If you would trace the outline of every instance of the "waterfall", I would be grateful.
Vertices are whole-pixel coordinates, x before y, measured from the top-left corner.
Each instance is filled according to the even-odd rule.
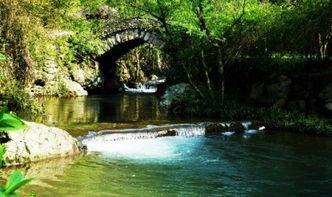
[[[94,146],[97,144],[103,144],[118,141],[149,139],[172,136],[181,136],[186,137],[197,136],[201,136],[205,135],[205,127],[199,125],[193,124],[180,124],[176,125],[156,126],[140,129],[135,129],[113,130],[105,130],[97,132],[90,132],[87,136],[78,138],[83,146],[85,146],[90,150],[92,146]]]
[[[114,143],[118,144],[119,143],[130,144],[137,141],[160,138],[164,137],[175,136],[187,137],[198,136],[205,136],[207,126],[213,124],[208,122],[203,123],[193,124],[178,124],[159,126],[150,125],[145,128],[135,129],[109,130],[104,130],[97,132],[90,132],[87,136],[79,137],[78,139],[83,147],[85,147],[90,151],[106,150]],[[249,127],[252,123],[250,122],[242,122],[243,131],[238,131],[236,126],[232,131],[232,123],[214,123],[216,125],[220,125],[225,128],[218,130],[212,132],[217,134],[219,133],[225,136],[231,136],[236,133],[243,133],[245,138],[249,135],[261,133],[266,127],[260,127],[256,130],[250,130]],[[207,132],[211,133],[211,131],[207,131]]]
[[[156,93],[158,89],[158,85],[165,83],[166,79],[161,79],[157,80],[153,80],[145,82],[139,83],[137,83],[136,87],[132,88],[127,86],[124,82],[123,87],[123,88],[125,92],[134,93]]]
[[[187,128],[181,128],[175,129],[176,133],[176,136],[183,136],[187,137],[196,136],[201,136],[205,135],[205,128],[203,127],[191,127]]]
[[[138,84],[138,87],[136,88],[130,88],[125,84],[123,84],[125,92],[136,93],[153,93],[157,92],[157,87],[153,86],[149,86],[145,84]]]

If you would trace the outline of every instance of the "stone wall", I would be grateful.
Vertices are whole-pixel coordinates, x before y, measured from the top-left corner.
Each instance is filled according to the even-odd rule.
[[[44,64],[43,68],[35,70],[35,79],[33,83],[28,87],[28,91],[31,95],[36,96],[48,95],[65,96],[84,96],[88,94],[87,90],[92,91],[97,90],[102,88],[103,84],[103,80],[99,70],[99,66],[97,62],[92,62],[79,64],[73,64],[68,68],[59,66],[54,59],[48,59]]]

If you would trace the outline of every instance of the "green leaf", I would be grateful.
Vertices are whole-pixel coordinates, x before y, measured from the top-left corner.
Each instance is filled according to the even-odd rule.
[[[7,131],[12,131],[22,129],[27,129],[28,127],[21,119],[16,116],[12,114],[10,114],[4,113],[1,119],[0,120],[0,130]]]
[[[19,182],[11,187],[10,188],[8,191],[8,194],[12,194],[12,192],[16,191],[16,190],[25,185],[29,183],[33,180],[31,177],[30,179],[26,179]],[[7,193],[7,189],[6,192],[4,193]]]
[[[12,193],[7,196],[8,197],[19,197],[21,196],[16,193]]]
[[[32,179],[24,179],[24,175],[19,171],[15,171],[9,178],[9,179],[6,184],[6,191],[3,193],[7,194],[11,194],[16,195],[13,192],[17,191],[16,190],[24,185],[25,185],[32,181]]]
[[[0,144],[0,167],[2,167],[3,161],[3,157],[5,153],[6,150],[4,145]],[[1,187],[0,190],[1,192]]]
[[[0,197],[7,197],[7,195],[2,192],[0,192]]]
[[[9,193],[11,193],[7,191],[12,187],[12,186],[17,184],[18,183],[23,180],[24,176],[20,171],[16,171],[12,173],[9,178],[5,186],[7,195]]]

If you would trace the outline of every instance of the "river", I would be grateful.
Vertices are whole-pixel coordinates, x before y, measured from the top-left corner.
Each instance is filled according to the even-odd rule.
[[[332,192],[332,138],[268,130],[264,133],[249,136],[237,135],[228,137],[218,134],[207,136],[183,137],[167,137],[152,139],[127,140],[111,142],[105,142],[105,147],[102,151],[90,152],[86,155],[36,163],[23,169],[27,175],[35,178],[32,183],[21,190],[24,195],[33,193],[39,196],[87,196],[91,197],[112,196],[217,196],[330,196]],[[154,95],[128,95],[119,94],[104,96],[93,96],[74,98],[46,98],[40,99],[46,109],[46,115],[33,119],[48,125],[60,127],[67,130],[74,136],[86,135],[90,131],[96,131],[108,129],[140,128],[150,125],[162,125],[167,124],[200,122],[208,120],[173,117],[166,114],[158,109],[158,97]]]

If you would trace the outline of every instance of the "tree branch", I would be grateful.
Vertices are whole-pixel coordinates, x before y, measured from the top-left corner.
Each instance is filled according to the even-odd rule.
[[[243,0],[242,8],[242,12],[239,17],[235,20],[233,22],[231,26],[225,31],[224,36],[224,37],[229,35],[233,28],[240,22],[241,22],[242,19],[245,14],[246,0]]]

